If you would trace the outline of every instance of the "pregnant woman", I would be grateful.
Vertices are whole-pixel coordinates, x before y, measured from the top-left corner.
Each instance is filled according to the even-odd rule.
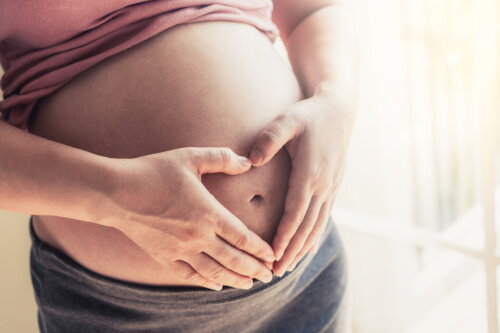
[[[0,105],[0,209],[30,214],[31,251],[30,268],[38,309],[38,323],[41,332],[342,332],[345,319],[346,264],[342,244],[330,215],[341,177],[353,120],[350,39],[343,9],[337,2],[324,0],[133,0],[121,1],[5,0],[0,2],[0,60],[5,72],[1,82],[4,98]],[[272,44],[280,35],[288,51],[291,67],[279,55]]]

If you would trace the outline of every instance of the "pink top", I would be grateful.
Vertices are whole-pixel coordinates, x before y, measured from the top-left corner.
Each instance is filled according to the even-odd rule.
[[[273,43],[279,35],[279,30],[271,20],[273,5],[271,0],[125,0],[118,1],[103,0],[0,0],[0,63],[4,71],[0,84],[3,94],[4,100],[0,102],[0,112],[3,120],[28,132],[30,115],[38,99],[48,95],[61,87],[76,75],[102,60],[137,44],[175,25],[186,23],[216,20],[221,21],[234,21],[250,24],[263,31]]]

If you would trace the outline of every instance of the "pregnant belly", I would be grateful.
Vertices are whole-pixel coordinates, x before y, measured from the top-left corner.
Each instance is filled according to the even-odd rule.
[[[303,98],[298,82],[288,64],[281,58],[265,35],[252,26],[240,23],[220,21],[178,25],[124,52],[107,59],[79,75],[58,91],[40,101],[35,110],[32,133],[62,143],[108,157],[129,158],[188,146],[213,147],[220,146],[229,147],[239,154],[248,155],[260,131],[289,105]],[[34,216],[35,231],[42,240],[63,252],[90,270],[114,278],[132,282],[157,285],[189,285],[154,261],[120,231],[92,223],[53,216]],[[202,181],[210,192],[229,210],[266,241],[271,242],[282,213],[291,166],[288,154],[283,148],[268,164],[251,170],[241,175],[209,174],[203,176]]]

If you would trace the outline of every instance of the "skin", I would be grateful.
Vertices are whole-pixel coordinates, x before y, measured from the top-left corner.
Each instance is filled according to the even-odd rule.
[[[117,167],[124,183],[120,187],[121,199],[115,196],[120,206],[127,207],[127,216],[122,215],[123,209],[117,209],[117,215],[106,221],[107,225],[116,228],[124,233],[160,264],[186,279],[217,290],[224,284],[246,289],[252,286],[252,280],[246,276],[255,276],[268,283],[272,276],[251,253],[268,261],[273,261],[271,253],[260,237],[246,228],[244,224],[220,204],[201,184],[201,175],[209,173],[222,172],[232,175],[243,173],[251,167],[250,161],[237,155],[231,149],[191,148],[173,149],[167,153],[157,153],[130,160],[121,161]],[[172,198],[172,188],[178,188],[177,199]],[[137,173],[141,175],[140,181],[131,181]],[[172,199],[167,201],[157,200],[162,197]],[[248,252],[237,251],[235,248]],[[171,205],[174,200],[176,205]],[[170,185],[165,188],[164,184]]]
[[[255,258],[266,259],[249,248],[241,253],[231,250],[259,237],[260,243],[273,255],[270,245],[282,212],[290,169],[289,157],[284,148],[264,166],[241,170],[237,174],[207,173],[199,162],[196,168],[190,167],[189,159],[206,160],[190,149],[187,158],[177,150],[195,147],[227,147],[241,155],[248,155],[260,131],[288,106],[303,98],[297,79],[263,34],[250,25],[231,22],[203,22],[169,29],[128,50],[99,63],[38,104],[31,132],[42,137],[112,159],[115,175],[109,195],[113,204],[104,210],[100,225],[75,219],[41,215],[34,216],[35,231],[42,240],[65,253],[84,266],[103,275],[143,284],[168,285],[199,285],[199,276],[220,284],[241,288],[248,287],[249,277],[269,281],[272,266]],[[220,240],[230,241],[220,233],[229,230],[228,223],[238,223],[241,236],[231,248]]]
[[[253,148],[250,157],[254,166],[261,166],[268,162],[276,152],[284,146],[291,156],[292,162],[292,172],[290,177],[284,212],[272,244],[277,261],[273,264],[273,272],[281,277],[286,270],[293,270],[297,262],[309,251],[314,253],[317,249],[317,242],[325,226],[342,179],[350,136],[354,122],[354,73],[353,44],[354,36],[348,15],[341,1],[308,1],[280,0],[275,2],[275,13],[273,18],[279,27],[286,32],[282,37],[288,52],[292,66],[304,89],[306,98],[290,106],[285,113],[279,116],[263,130]],[[293,24],[296,16],[302,17],[298,24]]]
[[[173,272],[178,276],[177,284],[198,285],[218,290],[222,284],[246,289],[249,277],[270,280],[265,261],[284,255],[272,268],[280,276],[286,267],[295,263],[307,252],[318,238],[330,209],[341,178],[344,157],[353,120],[349,74],[345,74],[349,57],[345,53],[341,15],[341,9],[333,1],[275,1],[274,19],[281,31],[293,67],[307,98],[289,93],[283,101],[283,111],[255,127],[262,127],[233,150],[242,155],[249,155],[256,170],[278,164],[281,171],[286,162],[277,162],[286,150],[291,159],[292,169],[283,216],[277,225],[277,232],[270,247],[262,237],[270,233],[250,229],[257,224],[242,221],[210,195],[210,180],[201,187],[202,175],[212,173],[224,173],[243,176],[248,169],[238,164],[233,153],[215,144],[211,148],[185,147],[139,156],[108,156],[72,145],[62,139],[43,138],[43,126],[39,127],[39,135],[28,134],[0,123],[0,160],[5,161],[0,169],[0,208],[47,217],[59,217],[54,226],[72,225],[70,220],[88,221],[90,226],[113,230],[125,235],[159,265],[158,273]],[[152,185],[174,183],[181,178],[186,192],[179,193],[179,186],[166,190],[160,185],[156,191],[150,191]],[[252,146],[264,156],[261,162],[251,153]],[[176,200],[175,208],[165,203]],[[107,235],[121,236],[110,231]],[[53,180],[48,187],[46,179]],[[169,246],[164,240],[169,236]],[[327,137],[325,133],[336,133]],[[213,185],[212,194],[217,191]]]

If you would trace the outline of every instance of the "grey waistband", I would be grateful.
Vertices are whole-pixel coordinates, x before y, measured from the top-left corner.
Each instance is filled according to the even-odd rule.
[[[247,290],[226,286],[220,291],[188,286],[153,286],[127,282],[107,277],[87,269],[66,255],[38,239],[30,222],[32,242],[30,262],[32,280],[38,307],[38,317],[41,333],[87,333],[91,332],[120,333],[176,333],[180,332],[199,333],[286,333],[293,332],[308,333],[343,332],[345,301],[344,292],[346,288],[347,270],[343,246],[331,216],[317,253],[304,256],[292,272],[287,272],[281,277],[274,276],[272,281],[267,284],[255,279],[253,287]]]
[[[321,245],[316,254],[309,253],[300,260],[292,272],[287,272],[281,277],[273,276],[272,282],[264,283],[255,279],[253,287],[247,290],[234,288],[226,286],[220,291],[216,291],[200,287],[184,286],[153,286],[129,282],[107,277],[92,271],[81,265],[63,253],[40,240],[35,233],[30,218],[30,233],[32,241],[32,260],[39,261],[45,269],[63,275],[69,280],[76,279],[82,284],[88,286],[89,290],[98,290],[104,296],[119,299],[125,298],[129,301],[134,300],[139,302],[144,301],[150,302],[173,303],[180,305],[202,299],[208,303],[237,301],[242,298],[248,299],[255,295],[266,293],[273,293],[280,289],[285,289],[291,284],[296,283],[302,279],[304,283],[314,275],[318,273],[326,266],[334,260],[341,244],[334,222],[330,215],[327,227],[322,236]]]

